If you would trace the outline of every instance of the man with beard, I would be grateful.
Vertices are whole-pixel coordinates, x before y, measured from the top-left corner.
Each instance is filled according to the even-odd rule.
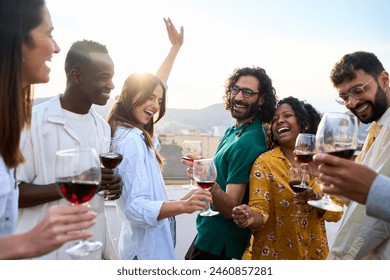
[[[242,229],[236,226],[231,217],[233,207],[248,202],[248,194],[249,172],[256,157],[265,152],[267,148],[263,124],[270,122],[274,114],[277,100],[275,91],[271,80],[264,69],[258,67],[235,69],[231,76],[227,79],[224,98],[225,108],[230,111],[236,123],[228,128],[220,142],[214,158],[218,173],[216,183],[210,190],[212,194],[213,205],[221,214],[211,217],[205,217],[198,215],[196,223],[198,233],[185,258],[199,260],[204,259],[241,259],[248,245],[251,233],[249,229]],[[192,162],[183,160],[184,163],[190,166]],[[191,174],[191,167],[187,170]]]
[[[389,75],[375,55],[371,53],[359,51],[344,56],[334,67],[331,74],[331,79],[339,94],[339,101],[347,107],[362,123],[372,123],[368,129],[368,135],[361,152],[356,159],[356,163],[329,155],[319,154],[315,156],[315,162],[319,164],[320,178],[325,184],[323,191],[332,194],[339,194],[354,200],[349,205],[342,224],[339,230],[328,258],[333,259],[390,259],[389,245],[390,231],[390,224],[372,217],[374,216],[384,220],[390,221],[389,209],[390,199],[389,183],[386,185],[385,181],[390,179],[384,176],[390,176],[390,112]],[[367,203],[367,207],[362,204]]]

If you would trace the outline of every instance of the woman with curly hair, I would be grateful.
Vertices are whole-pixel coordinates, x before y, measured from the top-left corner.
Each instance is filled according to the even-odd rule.
[[[306,133],[315,134],[320,120],[320,115],[312,105],[300,101],[292,96],[280,100],[272,121],[270,132],[269,143],[270,150],[257,158],[250,173],[250,200],[248,205],[241,205],[234,208],[232,217],[238,226],[242,228],[249,228],[253,233],[252,259],[294,259],[298,260],[311,259],[315,260],[326,259],[329,251],[325,225],[325,221],[336,222],[341,218],[342,212],[332,212],[314,208],[308,205],[306,201],[320,199],[322,195],[316,177],[311,177],[308,183],[309,188],[303,192],[295,193],[289,185],[289,176],[291,168],[300,168],[300,163],[294,160],[295,141],[299,133]],[[297,215],[298,209],[301,211],[302,215]],[[336,199],[337,203],[342,204],[340,199]]]

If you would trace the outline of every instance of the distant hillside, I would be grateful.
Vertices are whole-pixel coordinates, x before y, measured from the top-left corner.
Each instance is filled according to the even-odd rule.
[[[212,131],[213,127],[227,127],[231,125],[233,121],[229,112],[225,110],[223,104],[214,104],[208,107],[201,109],[168,109],[164,118],[160,121],[159,126],[163,127],[172,126],[181,127],[183,126],[191,130],[199,130],[204,133]]]
[[[201,109],[175,109],[171,108],[167,109],[165,117],[155,126],[159,133],[177,133],[184,130],[190,131],[199,130],[203,133],[209,133],[213,131],[213,127],[222,127],[222,128],[230,126],[233,122],[231,117],[230,112],[226,111],[222,103],[218,104],[214,104],[208,107]],[[110,108],[115,101],[111,98],[105,106],[94,106],[96,111],[106,119]],[[34,100],[34,105],[41,103],[50,99],[51,98],[38,98]]]

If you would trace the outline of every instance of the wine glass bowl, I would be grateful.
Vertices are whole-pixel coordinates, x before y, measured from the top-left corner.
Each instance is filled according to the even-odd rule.
[[[314,155],[316,151],[315,147],[316,139],[316,135],[314,134],[303,133],[299,133],[296,139],[295,146],[295,154],[297,158],[297,160],[301,163],[310,163],[313,159],[313,155]]]
[[[203,159],[194,160],[193,169],[193,177],[199,187],[204,188],[202,189],[208,190],[215,184],[217,176],[217,171],[213,158]],[[220,214],[218,211],[215,211],[210,208],[210,204],[208,202],[208,208],[200,212],[200,216],[212,216]]]
[[[351,159],[354,155],[358,141],[358,124],[356,116],[346,113],[324,113],[319,124],[316,135],[316,150],[320,153],[328,153],[332,155],[348,159]],[[325,194],[321,200],[314,200],[308,201],[309,205],[325,210],[334,211],[343,211],[343,207],[333,202],[328,194]]]
[[[300,163],[303,163],[305,167],[305,170],[303,170],[302,169],[301,184],[299,185],[307,187],[307,182],[304,180],[306,176],[305,171],[307,169],[308,163],[310,163],[313,159],[313,157],[316,151],[316,135],[314,134],[303,133],[299,133],[296,139],[295,143],[295,147],[294,151],[297,159]]]
[[[100,161],[101,163],[105,168],[114,169],[120,164],[123,159],[123,155],[122,154],[118,152],[118,140],[111,137],[105,137],[104,140],[103,147],[108,147],[108,151],[104,152],[99,155]]]
[[[58,191],[62,197],[74,205],[83,204],[87,204],[95,195],[101,181],[101,176],[100,163],[95,149],[91,148],[85,148],[81,149],[72,149],[57,151],[56,154],[56,163],[55,172],[56,184]],[[103,245],[101,241],[82,240],[65,251],[74,259],[84,259],[92,257],[101,258],[101,249]]]

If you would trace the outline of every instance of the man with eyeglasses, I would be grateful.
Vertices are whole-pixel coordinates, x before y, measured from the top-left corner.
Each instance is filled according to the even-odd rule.
[[[198,216],[196,221],[198,233],[186,256],[186,259],[197,260],[204,260],[241,259],[248,246],[251,234],[250,229],[241,229],[232,221],[232,208],[247,202],[249,198],[248,193],[249,173],[254,161],[259,155],[267,150],[265,135],[263,124],[270,122],[274,114],[277,101],[276,94],[271,81],[265,70],[259,67],[248,67],[235,70],[231,76],[227,79],[224,98],[225,108],[230,111],[235,123],[227,129],[219,144],[214,158],[218,172],[216,184],[210,190],[212,194],[213,206],[221,213],[217,216],[209,217]],[[184,164],[191,166],[192,162],[182,160]]]
[[[356,163],[340,158],[326,154],[318,154],[313,158],[319,166],[319,177],[325,184],[323,191],[331,194],[335,194],[347,197],[353,200],[348,206],[346,213],[328,257],[332,259],[390,259],[390,253],[389,243],[390,237],[390,210],[390,178],[385,176],[390,176],[390,109],[389,74],[375,55],[371,53],[359,51],[344,56],[334,67],[331,73],[331,79],[339,94],[338,102],[345,105],[362,123],[371,123],[368,129],[368,135],[361,152],[356,159]]]

